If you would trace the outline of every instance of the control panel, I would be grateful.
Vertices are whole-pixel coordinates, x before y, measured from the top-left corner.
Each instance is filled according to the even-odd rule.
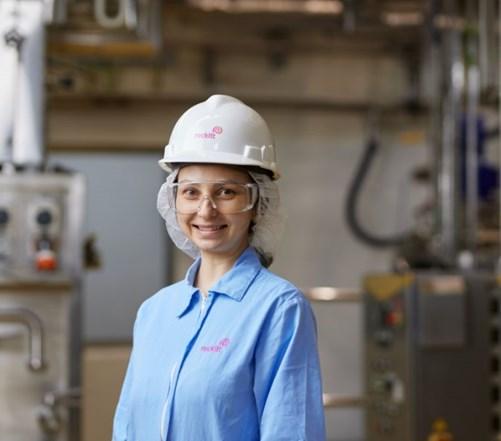
[[[498,406],[499,399],[493,388],[492,373],[497,368],[493,360],[493,342],[498,340],[492,326],[492,301],[495,277],[491,274],[470,272],[466,274],[430,272],[411,274],[385,274],[369,276],[365,280],[364,310],[365,319],[366,393],[367,400],[366,429],[367,441],[413,441],[442,440],[466,441],[494,439],[499,430],[497,414],[493,414],[493,405]]]
[[[79,267],[79,253],[74,251],[80,248],[81,239],[79,234],[82,215],[83,180],[80,176],[61,173],[47,174],[33,174],[0,175],[0,277],[26,280],[44,278],[49,279],[67,275]]]
[[[371,434],[371,439],[378,440],[392,440],[400,439],[399,434],[406,430],[409,423],[406,413],[405,401],[408,394],[407,385],[407,360],[402,356],[407,322],[404,289],[411,281],[408,277],[388,275],[369,278],[366,281],[365,314],[367,350],[366,389],[369,409],[367,413],[367,429]]]

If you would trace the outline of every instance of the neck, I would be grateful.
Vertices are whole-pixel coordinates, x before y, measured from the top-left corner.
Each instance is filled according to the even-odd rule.
[[[195,284],[204,296],[208,296],[208,291],[226,272],[230,270],[242,252],[247,248],[248,244],[246,244],[233,253],[221,255],[214,253],[208,253],[201,251],[201,263],[196,277]]]

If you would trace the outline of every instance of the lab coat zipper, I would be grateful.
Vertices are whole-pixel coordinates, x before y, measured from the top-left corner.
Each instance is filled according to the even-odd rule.
[[[174,378],[175,371],[177,366],[177,363],[175,363],[172,368],[170,374],[168,387],[167,394],[164,404],[162,408],[160,427],[160,439],[161,441],[165,441],[167,437],[167,433],[165,433],[166,429],[165,424],[166,414],[169,401],[169,396],[172,385]],[[164,432],[165,434],[165,439],[164,436]]]
[[[201,312],[200,310],[201,316],[204,313],[205,309],[208,299],[208,295],[206,296],[202,294],[201,293],[202,297],[201,306]]]
[[[169,384],[167,393],[167,397],[165,401],[162,409],[160,425],[160,441],[166,441],[168,434],[168,429],[166,426],[167,416],[169,405],[169,398],[171,389],[173,386],[176,368],[177,368],[177,363],[175,363],[171,370]],[[204,317],[204,313],[209,299],[209,295],[205,296],[200,293],[201,297],[201,302],[199,318],[199,325],[200,327],[200,322]]]

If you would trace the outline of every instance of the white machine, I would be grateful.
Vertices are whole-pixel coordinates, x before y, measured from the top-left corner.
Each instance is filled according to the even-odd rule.
[[[43,116],[44,108],[43,84],[44,72],[44,23],[54,20],[55,3],[49,1],[29,0],[1,0],[0,5],[0,93],[3,98],[0,108],[0,428],[0,439],[12,441],[61,441],[78,439],[78,414],[80,375],[81,307],[80,294],[81,276],[82,224],[85,186],[82,175],[58,170],[47,170],[44,166]]]

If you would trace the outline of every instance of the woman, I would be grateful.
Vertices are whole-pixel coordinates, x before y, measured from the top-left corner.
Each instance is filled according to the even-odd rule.
[[[184,280],[161,290],[140,306],[134,327],[133,349],[115,416],[113,441],[300,441],[321,441],[325,439],[320,372],[316,343],[314,318],[310,306],[295,286],[266,270],[273,258],[273,244],[280,219],[278,211],[278,190],[273,180],[278,178],[274,148],[266,122],[253,110],[233,97],[216,95],[186,111],[174,128],[160,165],[171,173],[159,191],[158,207],[172,239],[179,248],[195,259]]]

